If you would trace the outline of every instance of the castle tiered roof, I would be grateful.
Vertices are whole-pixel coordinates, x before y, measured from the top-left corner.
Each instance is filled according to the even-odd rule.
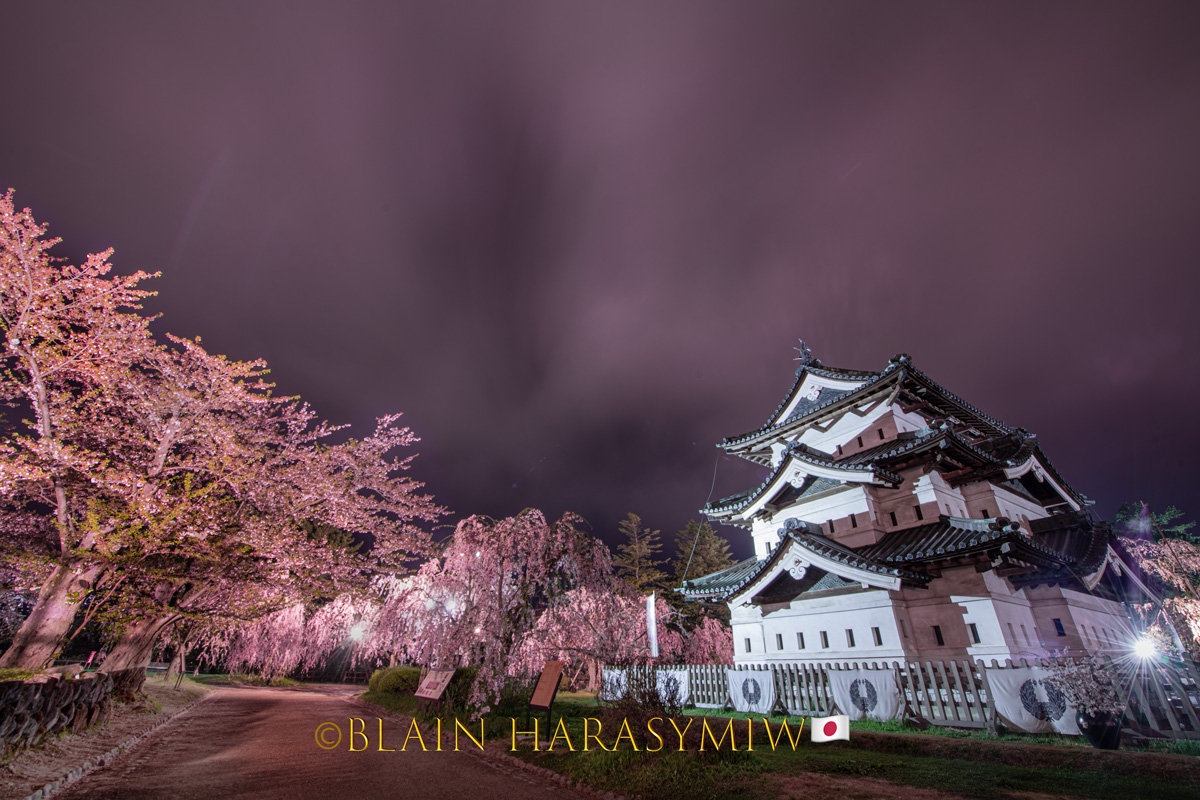
[[[928,377],[905,354],[895,355],[880,372],[828,367],[811,358],[805,347],[803,362],[789,391],[763,427],[723,440],[718,447],[771,469],[760,485],[710,503],[700,510],[714,521],[754,528],[759,538],[779,529],[761,544],[759,556],[683,585],[680,590],[692,599],[727,600],[751,590],[772,597],[759,583],[779,584],[780,563],[820,563],[825,571],[877,588],[924,585],[948,566],[974,565],[1031,585],[1042,582],[1088,584],[1104,569],[1111,533],[1085,516],[1088,501],[1065,481],[1040,448],[1035,435],[997,420]],[[993,512],[981,520],[952,515],[932,501],[912,499],[907,488],[934,471],[944,493],[985,484],[1032,511],[1021,525]],[[906,510],[917,506],[916,518],[899,525],[893,512],[890,525],[877,519],[884,511],[856,516],[841,503],[862,503],[864,489],[881,508],[895,508],[899,497],[910,497]],[[854,530],[835,535],[833,520],[825,528],[800,519],[803,509],[841,507]],[[879,428],[880,443],[865,442],[855,419],[878,419],[880,413],[891,413],[898,420],[887,435]],[[872,526],[870,537],[861,538],[862,526]],[[858,486],[858,495],[840,494]]]
[[[912,365],[910,357],[900,353],[880,372],[823,367],[818,360],[809,362],[796,371],[796,381],[765,426],[724,440],[718,445],[728,452],[772,469],[760,486],[712,502],[700,510],[714,520],[729,521],[769,500],[779,505],[780,495],[798,474],[815,479],[802,493],[812,494],[852,483],[896,487],[901,481],[897,469],[917,461],[934,461],[951,486],[982,480],[1011,481],[1033,470],[1041,483],[1048,479],[1052,487],[1072,510],[1079,510],[1090,502],[1072,488],[1043,453],[1034,434],[1003,424],[938,384]],[[844,456],[820,451],[800,443],[800,436],[810,429],[825,430],[845,415],[857,413],[884,401],[920,415],[929,423],[922,430],[902,432],[885,442]],[[782,499],[794,503],[801,495]]]

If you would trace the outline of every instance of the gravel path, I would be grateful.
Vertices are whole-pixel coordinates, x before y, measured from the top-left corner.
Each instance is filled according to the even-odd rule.
[[[23,800],[48,784],[59,781],[68,775],[72,777],[114,754],[116,750],[161,725],[207,693],[206,688],[187,683],[179,690],[157,676],[147,680],[144,689],[146,696],[131,704],[115,703],[111,716],[105,724],[74,734],[53,737],[39,747],[21,752],[0,767],[0,800]]]
[[[54,796],[67,800],[118,798],[310,798],[317,800],[387,798],[398,797],[434,800],[446,798],[523,798],[529,800],[584,797],[527,770],[466,753],[421,751],[414,740],[404,753],[399,751],[406,732],[402,722],[389,718],[383,720],[383,746],[398,752],[379,752],[377,719],[368,707],[350,698],[357,688],[328,686],[280,689],[222,688],[101,769]],[[343,737],[335,749],[318,748],[314,733],[323,722],[337,724]],[[350,752],[349,718],[363,718],[370,743],[364,751]],[[326,743],[335,741],[334,729],[328,728]],[[362,737],[355,737],[356,747],[364,744]]]

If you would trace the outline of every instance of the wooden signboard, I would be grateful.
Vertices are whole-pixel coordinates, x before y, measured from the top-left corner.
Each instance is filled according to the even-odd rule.
[[[415,697],[428,700],[440,700],[443,693],[447,687],[456,670],[430,670],[421,681],[419,686],[415,693]]]
[[[414,695],[419,700],[418,704],[419,708],[423,706],[427,708],[430,703],[436,702],[440,705],[442,696],[455,673],[454,669],[447,670],[430,670],[421,681]]]
[[[564,661],[551,660],[546,662],[535,688],[529,704],[532,708],[543,709],[549,709],[554,701],[564,667]]]
[[[551,708],[554,701],[565,665],[563,661],[549,660],[545,664],[534,690],[527,709],[526,723],[528,724],[530,709],[546,710],[547,714],[547,726],[549,726],[551,714]]]

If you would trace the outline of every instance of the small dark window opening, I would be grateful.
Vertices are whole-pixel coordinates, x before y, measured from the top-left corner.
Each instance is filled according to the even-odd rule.
[[[879,647],[883,645],[881,631],[879,627],[872,627],[872,634],[875,646]]]
[[[852,513],[850,516],[850,519],[852,528],[857,528],[858,526],[856,518],[856,515]]]
[[[842,445],[838,444],[836,449],[839,456],[843,455],[843,449]]]
[[[829,530],[830,534],[834,532],[834,527],[833,520],[828,520],[827,523]]]
[[[1056,631],[1057,635],[1061,637],[1065,637],[1066,633],[1063,625],[1061,619],[1055,617],[1052,621]]]
[[[914,506],[915,515],[917,520],[920,521],[924,519],[923,512],[920,505],[918,504]]]
[[[880,440],[886,439],[885,438],[884,430],[882,428],[878,429],[877,428],[878,435]]]
[[[846,635],[847,647],[851,648],[855,647],[855,640],[854,633],[852,629],[846,629]]]
[[[797,647],[801,650],[805,649],[805,640],[803,632],[796,632],[797,642]]]
[[[981,644],[981,639],[977,627],[976,623],[969,623],[968,626],[971,639],[974,644]]]
[[[857,436],[857,443],[859,447],[863,447],[864,445],[863,441],[861,436]]]
[[[782,634],[776,634],[776,642],[778,651],[783,649],[783,639]]]
[[[895,512],[889,512],[891,524],[894,526],[898,524]]]
[[[745,638],[745,652],[748,653],[752,652],[751,642],[751,638]]]
[[[988,509],[984,508],[982,511],[982,515],[984,519],[986,519],[990,518],[990,513]]]
[[[826,631],[820,631],[821,647],[826,650],[829,646],[828,635]]]
[[[933,628],[933,632],[938,646],[944,646],[944,638],[940,626],[934,624]]]

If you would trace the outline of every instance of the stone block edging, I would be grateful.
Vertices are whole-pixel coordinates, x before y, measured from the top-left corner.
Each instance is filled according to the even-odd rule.
[[[213,695],[209,693],[192,701],[175,713],[150,725],[145,729],[101,754],[88,759],[59,778],[44,785],[26,797],[25,800],[47,800],[59,792],[69,787],[93,772],[105,766],[116,757],[144,740],[164,726],[186,713]]]

